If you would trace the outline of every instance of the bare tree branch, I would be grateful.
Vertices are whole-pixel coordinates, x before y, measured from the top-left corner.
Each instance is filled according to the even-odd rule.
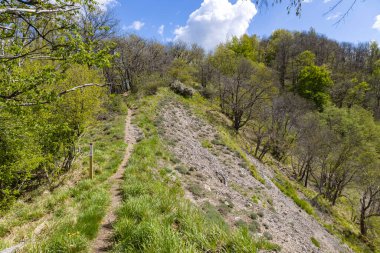
[[[60,97],[66,94],[82,89],[89,87],[105,87],[108,85],[106,84],[102,84],[88,83],[90,84],[85,84],[77,86],[67,90],[63,91],[59,93],[58,93],[57,97]],[[33,106],[37,105],[46,104],[50,103],[52,101],[45,101],[41,102],[28,102],[17,105],[20,106],[24,106],[22,107],[29,106]]]
[[[0,14],[4,14],[2,13],[8,14],[12,14],[16,15],[28,13],[39,14],[45,14],[68,12],[76,10],[78,10],[81,8],[78,6],[76,7],[67,8],[63,8],[47,9],[34,9],[16,8],[4,8],[0,9]]]

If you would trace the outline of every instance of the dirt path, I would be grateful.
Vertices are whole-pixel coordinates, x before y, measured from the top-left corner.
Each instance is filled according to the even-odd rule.
[[[199,119],[183,106],[177,103],[169,103],[161,109],[162,123],[161,127],[164,138],[169,140],[169,148],[180,162],[176,164],[189,170],[182,169],[177,173],[185,189],[185,196],[198,206],[203,207],[208,203],[216,207],[229,225],[234,226],[242,222],[249,224],[256,221],[258,225],[253,236],[259,237],[269,233],[275,242],[282,247],[282,252],[289,253],[352,252],[337,239],[326,231],[315,219],[302,210],[289,198],[282,193],[271,181],[273,175],[270,167],[264,165],[252,157],[248,157],[265,179],[266,183],[262,184],[251,175],[246,164],[237,153],[222,144],[216,130],[209,124]],[[316,238],[321,244],[320,249],[311,242],[312,237]],[[256,217],[254,221],[251,217],[253,213]]]
[[[111,204],[107,213],[103,220],[97,237],[94,241],[91,248],[91,252],[107,252],[111,249],[113,244],[112,240],[113,228],[112,226],[116,219],[116,213],[117,208],[121,203],[122,199],[121,190],[123,179],[123,174],[129,158],[132,152],[134,144],[136,143],[136,130],[131,124],[132,113],[133,114],[132,110],[128,110],[128,113],[125,124],[125,141],[128,145],[122,162],[117,171],[114,175],[110,177],[111,188],[110,190],[111,200]]]

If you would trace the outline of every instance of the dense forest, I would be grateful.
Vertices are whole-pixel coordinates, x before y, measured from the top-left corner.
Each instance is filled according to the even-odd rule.
[[[231,126],[237,137],[245,140],[245,150],[264,162],[271,157],[288,169],[288,176],[317,193],[310,202],[326,213],[342,199],[347,199],[352,209],[352,220],[360,228],[361,239],[373,248],[373,242],[378,236],[375,225],[380,214],[380,50],[376,41],[356,44],[333,41],[312,29],[302,32],[276,30],[267,38],[260,38],[254,35],[245,35],[220,45],[212,52],[205,52],[201,47],[180,42],[165,44],[131,35],[117,35],[117,21],[111,15],[100,10],[90,1],[83,1],[80,8],[77,1],[61,1],[54,2],[6,1],[0,2],[0,69],[0,209],[6,211],[18,197],[44,184],[55,187],[61,175],[69,170],[78,153],[77,142],[94,119],[106,120],[118,102],[117,95],[127,92],[143,96],[154,95],[160,87],[168,86],[176,81],[191,90],[195,90],[214,103],[219,105],[220,109],[231,121]]]

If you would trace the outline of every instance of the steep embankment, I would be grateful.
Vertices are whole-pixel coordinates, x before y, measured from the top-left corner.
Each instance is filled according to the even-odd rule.
[[[265,166],[253,157],[248,156],[249,161],[254,165],[265,180],[265,185],[253,177],[248,169],[248,165],[236,151],[224,145],[216,129],[193,114],[181,104],[177,102],[169,102],[161,109],[161,125],[163,137],[168,140],[170,151],[174,153],[178,161],[177,170],[186,193],[186,197],[205,210],[210,204],[216,207],[230,225],[247,226],[256,236],[263,235],[281,246],[283,252],[351,252],[348,248],[340,243],[335,237],[330,234],[311,216],[301,209],[289,198],[282,193],[271,180],[273,173],[269,167]],[[315,245],[320,244],[320,248]]]

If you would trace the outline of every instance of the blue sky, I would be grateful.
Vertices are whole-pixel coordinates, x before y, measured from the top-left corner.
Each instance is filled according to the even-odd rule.
[[[151,38],[164,42],[180,39],[190,43],[197,42],[207,49],[211,49],[214,45],[235,35],[239,35],[243,33],[256,34],[261,37],[268,36],[276,29],[283,28],[291,30],[309,30],[312,26],[316,31],[339,41],[360,42],[375,40],[380,42],[380,0],[373,0],[359,1],[345,19],[340,24],[335,24],[339,17],[346,11],[353,0],[344,0],[343,4],[333,11],[325,14],[337,0],[304,0],[301,17],[297,17],[294,13],[287,14],[286,5],[287,0],[282,4],[259,8],[247,0],[165,0],[98,0],[108,3],[107,8],[113,11],[120,22],[120,27],[123,32],[138,34],[146,38]]]

